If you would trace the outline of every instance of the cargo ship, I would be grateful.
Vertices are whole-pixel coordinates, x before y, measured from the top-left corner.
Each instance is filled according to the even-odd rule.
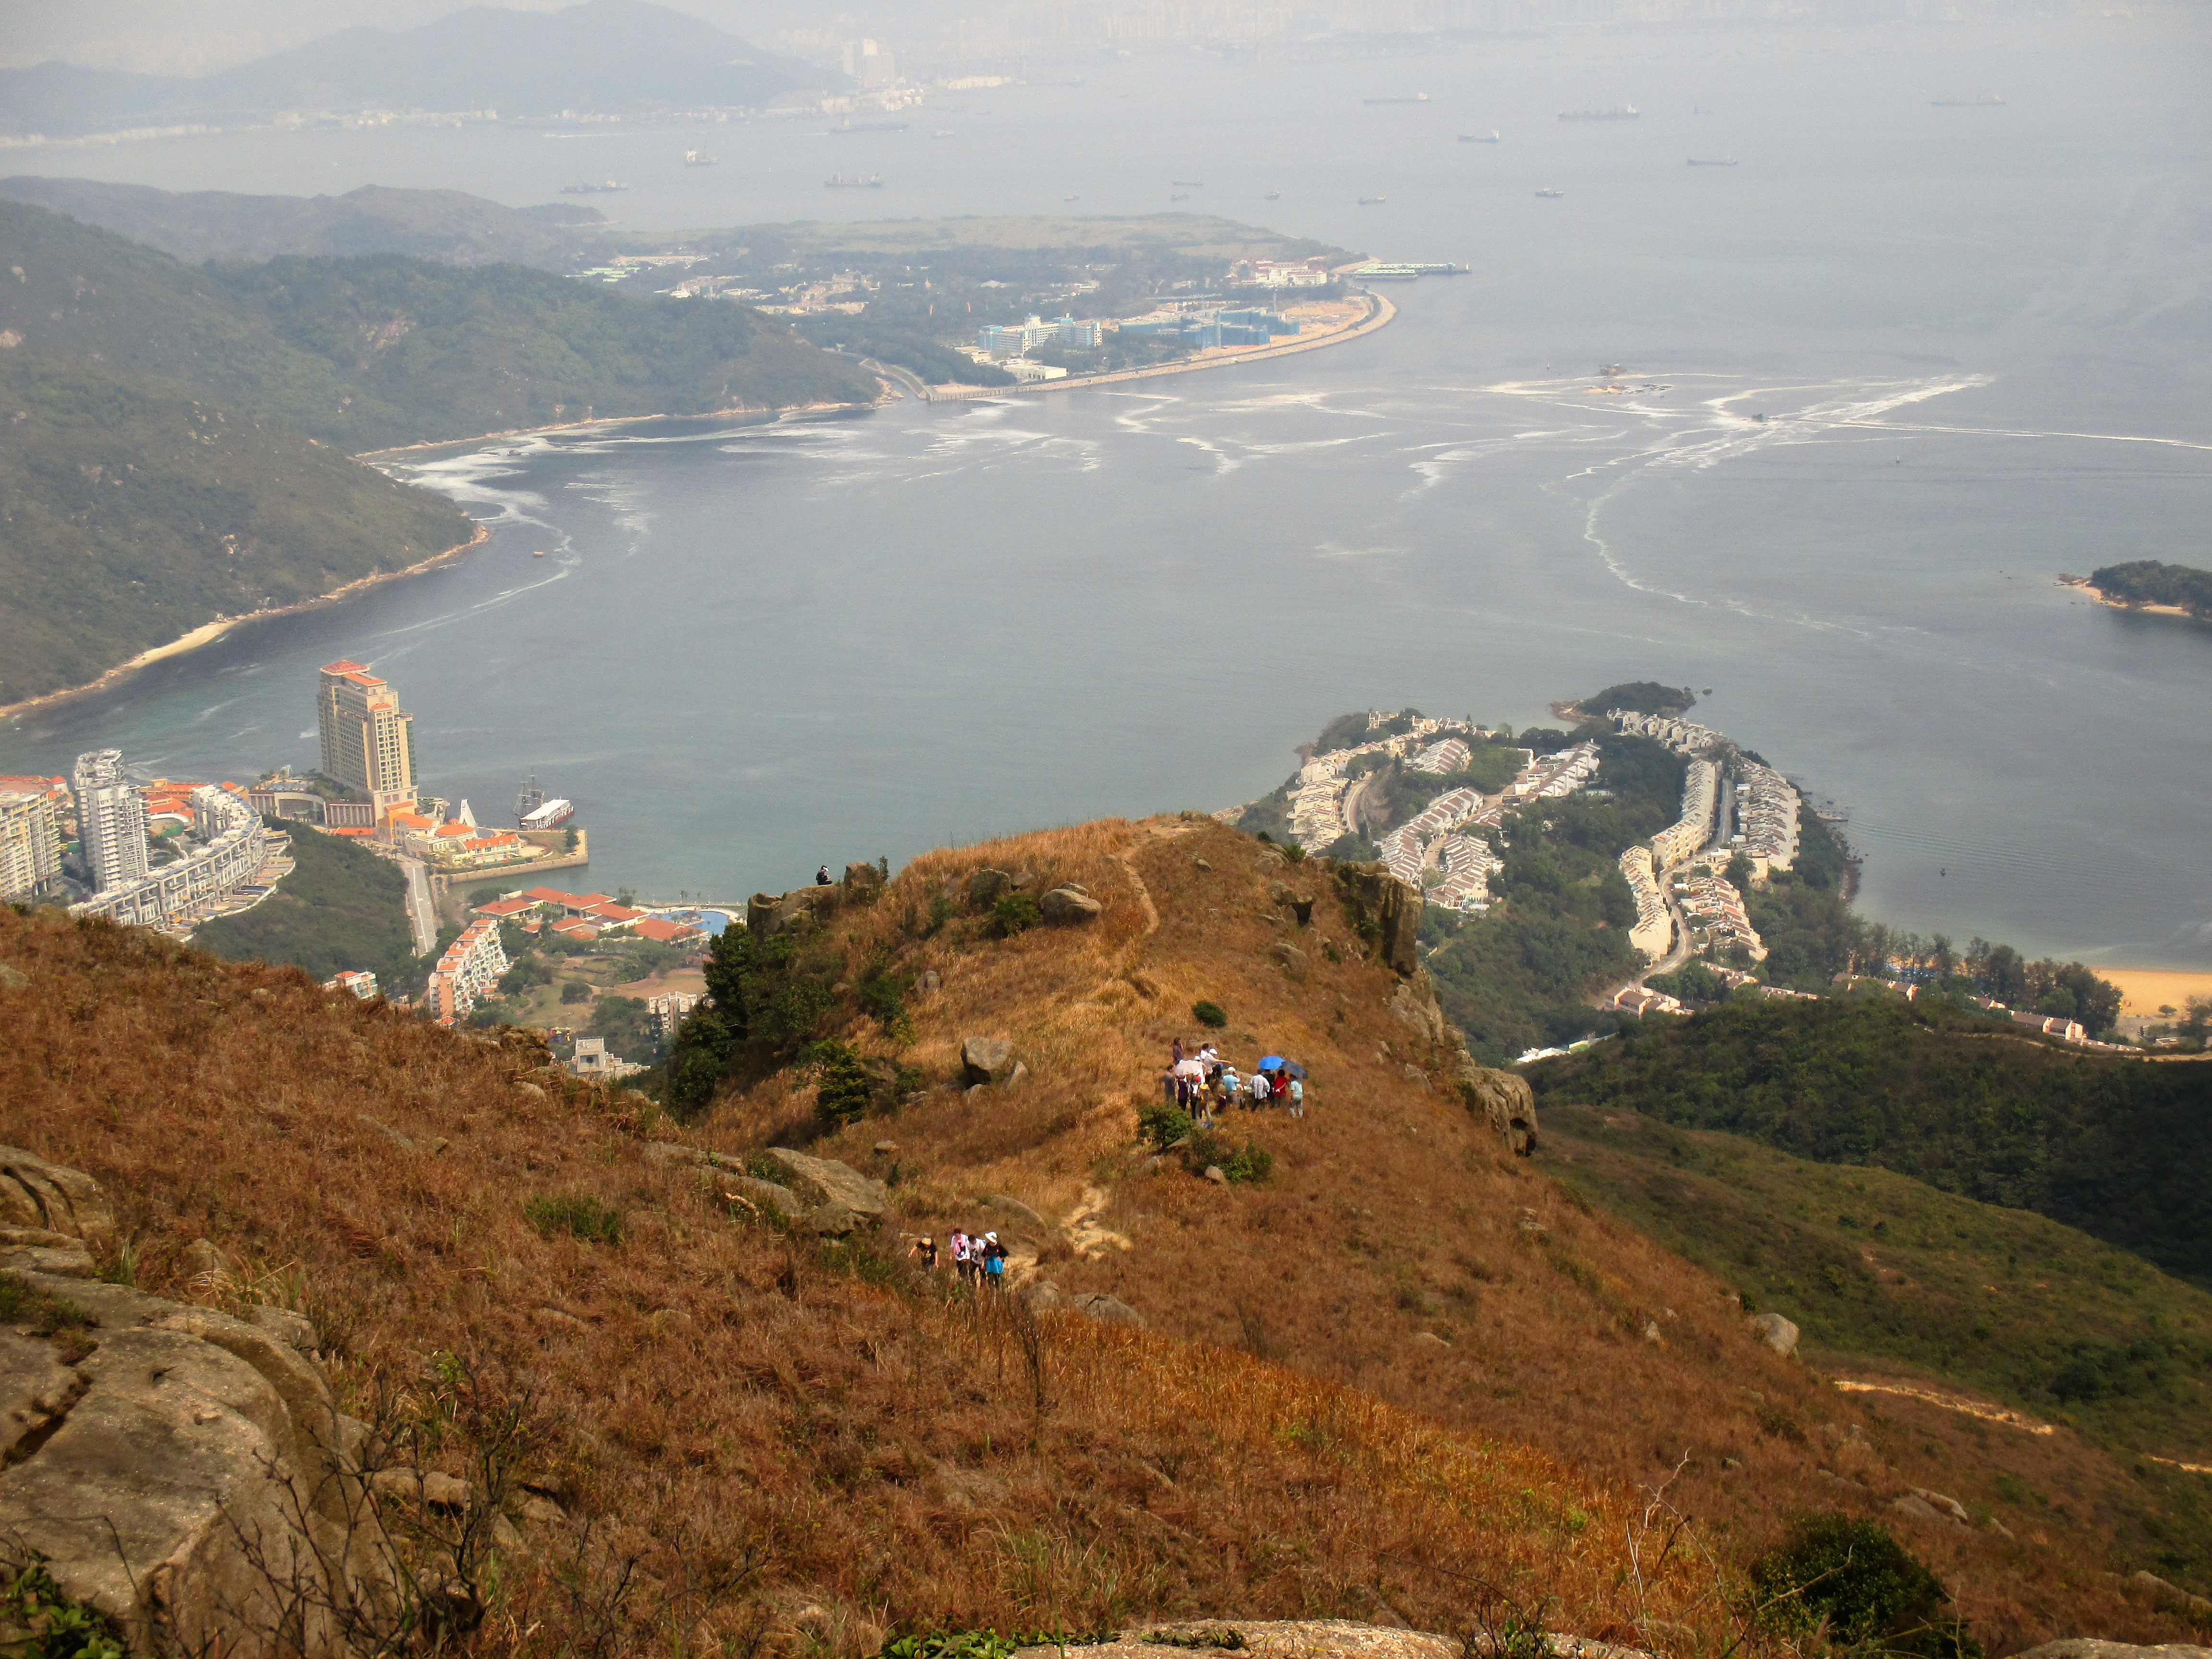
[[[1464,133],[1458,135],[1459,142],[1465,143],[1479,143],[1497,144],[1502,143],[1502,135],[1498,130],[1493,130],[1486,137],[1479,135]]]
[[[1639,118],[1641,113],[1633,105],[1609,108],[1559,112],[1558,118],[1561,122],[1624,120]]]
[[[1553,188],[1538,189],[1534,193],[1537,198],[1549,199],[1563,198],[1565,193],[1563,190]]]
[[[1364,103],[1369,106],[1382,106],[1425,104],[1431,100],[1429,95],[1420,91],[1407,95],[1370,97],[1364,99]]]
[[[824,188],[863,188],[879,189],[884,187],[884,180],[879,174],[854,175],[849,179],[838,171],[824,182]]]
[[[546,801],[520,819],[519,829],[528,831],[542,831],[558,828],[574,816],[574,808],[569,799],[556,798]]]
[[[611,179],[602,181],[577,183],[561,187],[561,194],[580,195],[621,192],[629,189],[627,185]]]

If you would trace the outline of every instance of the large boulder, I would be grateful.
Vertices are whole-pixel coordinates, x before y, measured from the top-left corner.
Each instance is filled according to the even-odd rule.
[[[1005,871],[987,867],[975,872],[969,876],[966,889],[967,898],[972,905],[985,906],[994,904],[999,898],[1012,890],[1012,877]]]
[[[1095,919],[1103,912],[1103,905],[1073,886],[1062,886],[1046,892],[1040,902],[1041,913],[1046,923],[1061,926],[1078,924]]]
[[[883,1216],[887,1207],[887,1188],[884,1183],[861,1174],[842,1162],[817,1158],[782,1148],[769,1148],[763,1155],[785,1172],[784,1183],[802,1202],[815,1206],[840,1205],[859,1217],[872,1219]]]
[[[1421,967],[1396,987],[1387,1006],[1390,1013],[1431,1044],[1443,1046],[1453,1041],[1455,1036],[1435,994],[1433,983],[1425,967]]]
[[[337,1412],[325,1379],[285,1321],[254,1322],[37,1266],[57,1247],[24,1243],[0,1237],[0,1261],[24,1294],[58,1311],[51,1338],[0,1330],[0,1441],[9,1442],[0,1478],[0,1532],[39,1555],[63,1594],[115,1621],[131,1650],[221,1651],[248,1659],[283,1651],[333,1657],[348,1650],[330,1608],[348,1607],[389,1626],[398,1604],[390,1547],[366,1501],[356,1451],[362,1428]],[[9,1150],[3,1156],[19,1194],[34,1176],[47,1194],[40,1237],[69,1239],[85,1260],[109,1210],[91,1178]],[[54,1191],[70,1195],[67,1213],[51,1203]]]
[[[1335,871],[1340,892],[1352,917],[1353,927],[1375,951],[1377,957],[1402,977],[1410,977],[1419,965],[1416,940],[1425,901],[1418,890],[1393,875],[1380,860],[1345,864]]]
[[[1297,925],[1302,927],[1310,925],[1314,900],[1310,895],[1294,890],[1280,879],[1270,883],[1269,894],[1273,902],[1291,913]]]
[[[1000,1037],[969,1036],[963,1042],[962,1058],[965,1080],[969,1085],[1009,1080],[1018,1063],[1011,1042]]]
[[[1775,1352],[1786,1357],[1795,1352],[1801,1336],[1800,1327],[1779,1314],[1768,1312],[1750,1316],[1747,1323],[1755,1337]]]
[[[846,866],[842,884],[847,897],[857,900],[862,900],[872,896],[880,890],[884,884],[884,877],[876,866],[865,862],[852,862]]]
[[[2014,1656],[2013,1659],[2212,1659],[2212,1648],[2185,1644],[2136,1645],[2093,1638],[2066,1638],[2043,1644]]]
[[[1516,1156],[1529,1156],[1539,1144],[1540,1135],[1532,1089],[1525,1078],[1510,1072],[1481,1066],[1462,1050],[1459,1057],[1458,1085],[1470,1110],[1480,1113]]]
[[[98,1246],[112,1239],[116,1230],[112,1212],[96,1183],[82,1172],[52,1164],[21,1148],[0,1146],[0,1229],[28,1229],[82,1241],[85,1246]]]

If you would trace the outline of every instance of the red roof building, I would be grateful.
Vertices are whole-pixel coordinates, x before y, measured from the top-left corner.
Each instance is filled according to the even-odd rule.
[[[636,922],[632,930],[638,936],[659,943],[672,944],[701,936],[702,930],[691,926],[667,921],[657,917],[647,917]]]

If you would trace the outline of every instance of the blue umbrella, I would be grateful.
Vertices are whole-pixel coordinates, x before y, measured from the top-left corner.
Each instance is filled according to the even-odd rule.
[[[1264,1071],[1281,1068],[1284,1064],[1283,1057],[1278,1055],[1263,1056],[1259,1064],[1259,1068]]]

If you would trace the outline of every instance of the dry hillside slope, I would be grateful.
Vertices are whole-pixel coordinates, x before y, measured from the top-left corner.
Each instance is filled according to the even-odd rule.
[[[936,1085],[889,1121],[871,1118],[813,1143],[812,1150],[898,1179],[893,1195],[908,1233],[1008,1224],[1023,1267],[1066,1294],[1108,1292],[1165,1331],[1353,1387],[1455,1428],[1539,1447],[1628,1493],[1675,1476],[1668,1495],[1740,1564],[1805,1513],[1839,1510],[1882,1517],[1945,1577],[1994,1652],[2083,1632],[2172,1638],[2185,1628],[2120,1581],[2143,1563],[2123,1558],[2098,1516],[2129,1469],[2073,1437],[2015,1434],[1943,1410],[1842,1397],[1808,1370],[1758,1345],[1727,1286],[1620,1224],[1588,1212],[1508,1147],[1456,1087],[1457,1046],[1437,1038],[1425,981],[1380,963],[1328,860],[1287,865],[1278,849],[1203,817],[1189,817],[1046,832],[920,858],[871,903],[845,906],[811,945],[822,972],[852,980],[877,962],[906,982],[933,973],[938,990],[907,998],[911,1042],[896,1042],[855,1014],[842,1030]],[[1311,1068],[1308,1116],[1231,1113],[1224,1129],[1273,1153],[1272,1180],[1225,1189],[1136,1147],[1136,1121],[1178,1036],[1190,1048],[1209,1035],[1190,1014],[1200,999],[1227,1010],[1223,1052],[1243,1066],[1272,1051]],[[741,1073],[696,1133],[729,1152],[816,1136],[809,1075],[782,1070],[757,1081]],[[1105,906],[1096,921],[1000,938],[964,897],[974,872],[991,868],[1080,884]],[[1915,1488],[1978,1490],[2009,1469],[2057,1498],[2012,1540],[1984,1525],[1927,1524],[1888,1508]],[[1017,1088],[961,1091],[961,1045],[972,1036],[1006,1038],[1029,1073]],[[942,896],[959,913],[931,933],[930,903]],[[1315,901],[1303,927],[1281,890]],[[1045,1224],[981,1200],[1017,1200]]]

